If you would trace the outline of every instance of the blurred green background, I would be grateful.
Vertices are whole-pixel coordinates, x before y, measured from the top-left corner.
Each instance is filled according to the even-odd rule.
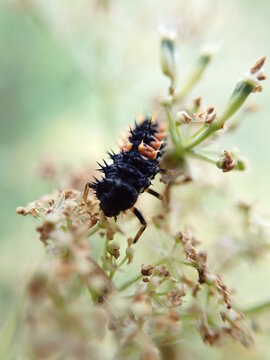
[[[35,233],[34,221],[16,216],[15,211],[17,206],[26,204],[52,189],[52,184],[36,175],[41,158],[49,154],[62,166],[82,168],[84,164],[99,159],[109,147],[114,148],[124,128],[133,121],[138,112],[150,113],[154,108],[154,99],[166,93],[168,82],[162,75],[159,66],[159,40],[158,25],[163,24],[178,30],[178,63],[179,67],[178,86],[185,79],[197,57],[201,46],[205,44],[216,44],[221,48],[206,72],[202,82],[192,91],[193,96],[203,95],[204,104],[211,104],[220,110],[230,94],[236,82],[260,56],[268,55],[270,48],[270,2],[266,0],[176,0],[172,1],[80,0],[76,1],[68,0],[18,0],[8,1],[2,0],[0,6],[0,152],[1,162],[0,289],[0,326],[16,304],[28,277],[44,253]],[[270,123],[268,118],[270,87],[266,81],[262,95],[252,95],[249,101],[257,103],[261,110],[251,115],[241,126],[239,130],[226,138],[226,146],[232,148],[236,145],[248,159],[252,169],[247,172],[227,175],[234,181],[238,192],[258,201],[261,207],[268,207],[270,191],[269,185]],[[270,297],[270,290],[257,279],[263,278],[265,268],[263,264],[253,269],[249,276],[250,282],[254,284],[255,300]],[[244,293],[250,288],[248,283],[243,283]]]

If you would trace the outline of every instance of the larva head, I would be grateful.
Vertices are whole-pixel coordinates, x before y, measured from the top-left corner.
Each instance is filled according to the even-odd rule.
[[[101,209],[107,217],[113,217],[119,215],[120,212],[127,210],[133,207],[136,202],[138,197],[138,193],[134,187],[127,182],[121,179],[117,178],[105,178],[92,184],[92,188],[96,191],[96,195],[100,202],[100,207]]]

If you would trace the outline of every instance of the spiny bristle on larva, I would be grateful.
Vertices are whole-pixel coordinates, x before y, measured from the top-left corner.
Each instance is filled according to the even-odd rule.
[[[114,159],[115,155],[116,155],[114,151],[110,149],[111,150],[107,151],[108,156],[112,159]]]
[[[103,165],[98,162],[97,163],[99,167],[100,168],[96,169],[97,171],[104,172],[104,171],[106,168],[107,167]]]
[[[94,190],[96,190],[100,181],[101,180],[98,180],[95,176],[94,179],[95,181],[90,184],[90,187]]]

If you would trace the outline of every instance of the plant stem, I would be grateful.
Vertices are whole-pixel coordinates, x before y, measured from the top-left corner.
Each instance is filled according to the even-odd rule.
[[[107,237],[106,238],[104,246],[104,256],[106,259],[108,247],[109,241]]]
[[[123,265],[128,258],[128,255],[125,255],[125,256],[117,266],[115,269],[111,270],[110,275],[109,273],[109,278],[112,280],[113,277],[116,272],[119,268],[120,267]]]
[[[157,292],[153,294],[156,296],[164,296],[168,295],[168,294],[167,290],[166,292]]]
[[[4,326],[1,328],[0,337],[0,358],[3,359],[8,359],[11,355],[11,350],[15,340],[16,334],[19,324],[24,299],[22,299],[12,313],[11,312]]]
[[[125,256],[121,261],[118,266],[119,267],[121,267],[125,262],[128,258],[128,255],[125,255]]]
[[[118,291],[120,292],[124,290],[137,281],[142,278],[142,275],[140,274],[135,277],[129,280],[121,286],[119,287]]]
[[[99,230],[100,226],[99,222],[98,221],[95,225],[90,228],[88,235],[88,237],[91,237],[93,235]]]
[[[267,301],[258,305],[253,306],[249,308],[240,311],[244,313],[244,315],[252,315],[260,313],[266,310],[270,310],[270,300],[267,300]]]
[[[169,125],[169,130],[173,145],[178,146],[178,147],[182,145],[182,140],[180,131],[173,120],[168,106],[166,106],[168,105],[164,106],[166,112]]]
[[[124,290],[137,281],[143,277],[143,275],[141,274],[139,274],[137,275],[123,284],[123,285],[120,286],[118,290],[119,292]],[[162,264],[166,262],[167,262],[168,259],[167,258],[163,258],[161,259],[153,265],[156,266],[160,265]]]
[[[179,94],[175,97],[175,102],[182,101],[185,99],[192,89],[201,78],[206,68],[210,61],[212,56],[209,54],[202,54],[198,59],[192,71]]]
[[[191,135],[190,138],[191,139],[193,140],[194,139],[199,135],[203,132],[202,131],[206,129],[205,125],[203,124],[200,128]]]
[[[216,126],[216,124],[212,124],[212,126],[211,126],[204,131],[204,132],[200,134],[200,136],[185,147],[185,150],[190,150],[196,146],[198,145],[205,140],[215,132],[221,129],[220,127]]]
[[[199,159],[206,161],[212,164],[215,164],[216,166],[216,160],[209,158],[206,156],[200,153],[199,153],[192,151],[187,151],[187,155],[188,154]]]

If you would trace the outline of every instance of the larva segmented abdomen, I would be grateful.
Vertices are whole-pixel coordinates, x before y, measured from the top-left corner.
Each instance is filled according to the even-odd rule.
[[[160,170],[159,165],[159,158],[163,153],[165,134],[165,127],[160,123],[154,122],[150,119],[146,119],[140,124],[136,123],[134,129],[131,129],[119,154],[109,153],[110,158],[114,161],[109,165],[105,162],[101,165],[99,170],[105,174],[104,178],[95,182],[90,185],[95,191],[97,197],[100,201],[101,208],[107,216],[116,216],[120,211],[124,211],[132,207],[137,200],[138,195],[147,189],[151,185],[151,181]]]

